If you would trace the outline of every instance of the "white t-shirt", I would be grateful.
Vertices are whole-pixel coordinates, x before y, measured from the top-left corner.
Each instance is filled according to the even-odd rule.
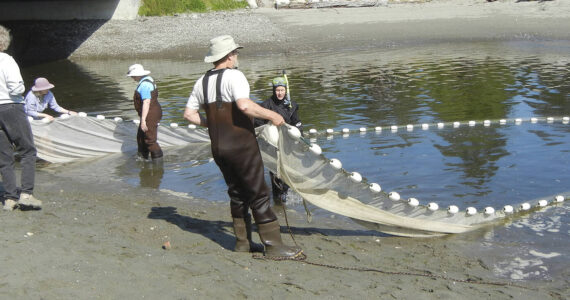
[[[22,95],[25,91],[24,83],[18,66],[14,59],[10,55],[0,52],[0,104],[17,103],[22,103],[24,99]]]
[[[242,98],[249,98],[250,87],[245,76],[241,71],[234,69],[229,69],[224,71],[221,84],[222,102],[232,102]],[[202,83],[204,76],[201,76],[195,84],[188,100],[186,107],[197,110],[199,109],[201,104],[204,104],[203,89]],[[210,76],[208,83],[208,97],[209,103],[216,102],[216,85],[218,74],[214,75]]]

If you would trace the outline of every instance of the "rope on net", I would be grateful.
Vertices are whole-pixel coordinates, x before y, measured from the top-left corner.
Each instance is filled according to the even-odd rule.
[[[442,210],[436,202],[424,204],[414,198],[405,199],[396,191],[385,193],[378,183],[369,182],[357,172],[349,172],[343,169],[340,160],[326,158],[317,144],[310,141],[319,134],[333,135],[338,134],[352,134],[354,130],[344,129],[339,132],[329,129],[325,131],[309,130],[309,138],[302,137],[296,128],[289,126],[275,127],[266,125],[258,128],[258,140],[265,166],[273,171],[307,202],[334,213],[346,216],[369,228],[390,234],[415,237],[424,236],[433,236],[471,231],[517,215],[540,209],[547,206],[560,205],[568,198],[569,194],[561,194],[531,202],[525,202],[518,205],[506,205],[501,209],[487,207],[482,211],[468,206],[463,212],[454,204]],[[126,121],[119,117],[111,119],[101,115],[94,117],[79,112],[78,116],[63,115],[55,120],[30,120],[39,157],[49,162],[58,163],[113,153],[135,151],[137,147],[135,138],[138,127],[138,120]],[[499,125],[543,122],[569,124],[570,117],[550,118],[510,119],[443,123],[365,128],[357,129],[361,133],[372,129],[376,132],[406,130],[438,128],[499,124]],[[180,126],[176,123],[159,125],[159,143],[164,147],[197,143],[209,143],[209,137],[206,129],[192,125]]]
[[[441,210],[437,203],[433,202],[422,204],[415,198],[403,199],[398,192],[384,192],[378,183],[369,182],[357,172],[348,172],[342,168],[342,163],[336,159],[329,159],[324,156],[320,147],[315,143],[311,143],[311,137],[320,134],[332,135],[336,133],[331,129],[324,132],[309,129],[309,139],[302,137],[296,128],[289,126],[282,126],[280,130],[268,126],[260,130],[259,141],[265,165],[283,180],[306,201],[331,212],[346,216],[367,227],[389,234],[416,237],[422,237],[467,232],[513,217],[549,206],[559,205],[568,198],[568,194],[561,194],[513,205],[506,205],[501,209],[486,207],[482,212],[473,207],[467,207],[463,212],[455,204]],[[533,123],[544,121],[548,123],[561,122],[568,125],[569,117],[558,118],[550,117],[542,119],[536,118],[491,121],[487,120],[479,122],[475,121],[399,126],[375,127],[376,133],[388,129],[393,132],[404,128],[409,131],[419,128],[426,130],[432,127],[443,128],[450,125],[454,127],[498,124],[503,125],[511,123],[518,125],[526,121]],[[343,129],[342,135],[350,134],[351,130]],[[368,128],[360,128],[358,132],[365,132]]]

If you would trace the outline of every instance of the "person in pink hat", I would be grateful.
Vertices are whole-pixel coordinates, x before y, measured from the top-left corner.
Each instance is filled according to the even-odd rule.
[[[27,115],[32,117],[35,119],[39,119],[48,118],[51,122],[54,118],[54,117],[44,112],[47,107],[58,113],[63,114],[77,115],[77,113],[59,106],[51,90],[54,86],[46,78],[40,77],[35,80],[34,85],[25,97],[25,111]]]

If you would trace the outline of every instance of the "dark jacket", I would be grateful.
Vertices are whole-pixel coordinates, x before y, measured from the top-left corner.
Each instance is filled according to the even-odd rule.
[[[290,125],[295,126],[302,132],[302,125],[301,121],[298,116],[298,112],[299,106],[295,101],[291,100],[289,105],[285,105],[283,100],[278,100],[274,94],[273,96],[260,104],[264,108],[274,111],[280,114],[284,119],[286,123]],[[259,119],[255,118],[254,121],[254,126],[257,127],[267,123],[268,121],[263,119]]]

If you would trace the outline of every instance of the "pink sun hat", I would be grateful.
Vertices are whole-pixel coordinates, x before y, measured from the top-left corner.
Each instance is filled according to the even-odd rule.
[[[52,84],[45,78],[40,77],[40,78],[35,79],[34,86],[31,87],[32,91],[39,91],[48,90],[55,87],[54,86],[53,84]]]

